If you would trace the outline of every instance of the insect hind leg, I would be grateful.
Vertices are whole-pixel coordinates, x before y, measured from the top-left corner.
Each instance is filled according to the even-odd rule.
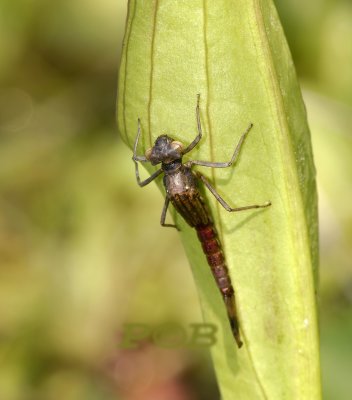
[[[172,224],[167,224],[165,223],[166,217],[167,212],[169,204],[170,201],[168,197],[166,197],[161,216],[160,221],[161,226],[164,227],[171,227],[176,228],[179,232],[180,230],[176,225]]]
[[[197,172],[196,174],[198,178],[202,180],[202,181],[214,196],[219,203],[229,212],[235,212],[247,210],[252,209],[265,208],[271,205],[270,201],[261,205],[250,205],[241,207],[237,207],[233,208],[222,198],[216,190],[209,182],[201,173]]]

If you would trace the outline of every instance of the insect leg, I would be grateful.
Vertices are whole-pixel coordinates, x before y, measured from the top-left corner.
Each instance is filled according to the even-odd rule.
[[[165,201],[162,212],[160,222],[161,226],[166,227],[173,227],[179,230],[179,229],[176,225],[172,224],[166,224],[165,222],[167,211],[169,204],[170,201],[168,197],[166,195]]]
[[[145,186],[155,179],[157,177],[162,173],[162,169],[160,169],[155,172],[148,178],[143,181],[141,181],[139,174],[139,170],[137,161],[133,161],[135,162],[135,173],[138,185],[141,187]]]
[[[163,171],[160,169],[155,172],[148,178],[143,181],[141,181],[139,173],[139,170],[138,161],[143,162],[144,162],[148,161],[145,156],[138,156],[137,153],[137,148],[139,140],[141,133],[140,119],[138,119],[138,128],[137,135],[135,140],[133,153],[132,160],[134,161],[135,165],[135,173],[137,182],[140,187],[142,187],[148,184],[156,178]]]
[[[145,156],[138,156],[137,153],[137,148],[139,140],[141,133],[141,129],[140,120],[138,117],[138,129],[137,134],[134,145],[132,160],[136,162],[137,161],[144,162],[148,161]]]
[[[196,174],[198,178],[202,180],[202,181],[205,185],[210,191],[221,205],[229,212],[234,212],[247,210],[252,209],[263,208],[267,207],[271,205],[270,201],[262,205],[252,205],[240,207],[233,208],[228,205],[222,197],[218,194],[216,190],[208,181],[203,175],[198,172]]]
[[[184,150],[183,149],[183,154],[185,154],[189,152],[197,145],[200,140],[202,136],[202,131],[200,117],[200,110],[199,106],[200,100],[200,94],[198,94],[197,97],[196,115],[197,123],[198,134],[197,136],[188,147]]]
[[[191,160],[184,164],[190,167],[193,165],[198,165],[207,167],[220,168],[225,168],[230,166],[235,163],[240,153],[242,146],[247,135],[253,126],[252,122],[246,130],[242,135],[237,145],[230,161],[228,162],[211,162],[205,161]]]

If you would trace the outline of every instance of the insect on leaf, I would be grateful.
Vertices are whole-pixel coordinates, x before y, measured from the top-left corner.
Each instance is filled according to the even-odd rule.
[[[254,125],[245,142],[239,158],[233,167],[215,170],[199,167],[223,198],[233,207],[272,202],[271,208],[233,213],[225,211],[210,193],[204,192],[221,240],[234,288],[244,346],[238,350],[229,327],[225,308],[194,231],[184,223],[181,217],[176,218],[199,292],[205,319],[219,326],[218,342],[211,350],[222,399],[286,399],[315,400],[321,398],[316,300],[317,252],[317,218],[315,173],[306,114],[290,53],[272,0],[220,0],[216,1],[130,0],[119,79],[118,124],[122,137],[132,149],[137,131],[137,118],[141,119],[142,134],[139,149],[141,154],[154,143],[157,137],[164,133],[188,145],[198,133],[195,115],[196,94],[201,93],[200,112],[204,135],[199,145],[190,154],[190,158],[217,162],[229,160],[240,137],[250,123]],[[146,166],[152,174],[154,167]],[[161,229],[156,220],[155,229]]]

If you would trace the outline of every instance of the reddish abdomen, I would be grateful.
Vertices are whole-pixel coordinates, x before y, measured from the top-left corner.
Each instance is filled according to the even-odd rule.
[[[242,345],[239,332],[239,327],[235,303],[234,291],[225,261],[221,246],[213,223],[209,221],[208,225],[200,225],[196,226],[197,234],[200,241],[213,275],[220,290],[225,303],[229,320],[234,337],[239,347],[243,346]]]
[[[221,292],[225,295],[231,295],[234,291],[232,285],[231,280],[228,274],[228,269],[226,265],[221,247],[217,238],[217,234],[213,225],[214,224],[207,224],[209,225],[196,227],[198,237],[202,245],[203,250],[207,258],[209,266],[210,266],[214,277]]]

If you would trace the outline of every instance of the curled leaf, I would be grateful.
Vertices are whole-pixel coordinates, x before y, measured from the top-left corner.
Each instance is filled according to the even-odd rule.
[[[305,110],[292,61],[279,20],[271,0],[220,0],[214,1],[130,0],[119,82],[118,125],[123,138],[132,149],[137,129],[137,118],[141,118],[142,136],[141,154],[164,132],[187,145],[197,135],[195,114],[196,94],[201,93],[201,117],[204,133],[202,141],[190,155],[194,159],[228,161],[241,135],[252,121],[254,126],[247,139],[238,162],[233,167],[219,170],[202,170],[214,184],[221,195],[233,206],[273,202],[269,209],[232,214],[225,211],[209,193],[205,193],[223,244],[236,295],[242,334],[245,344],[241,350],[237,349],[228,325],[223,302],[211,275],[195,233],[176,216],[178,223],[182,228],[181,235],[199,291],[205,319],[219,326],[218,342],[211,351],[223,399],[285,399],[314,400],[320,398],[319,350],[316,307],[317,219],[315,172]]]

